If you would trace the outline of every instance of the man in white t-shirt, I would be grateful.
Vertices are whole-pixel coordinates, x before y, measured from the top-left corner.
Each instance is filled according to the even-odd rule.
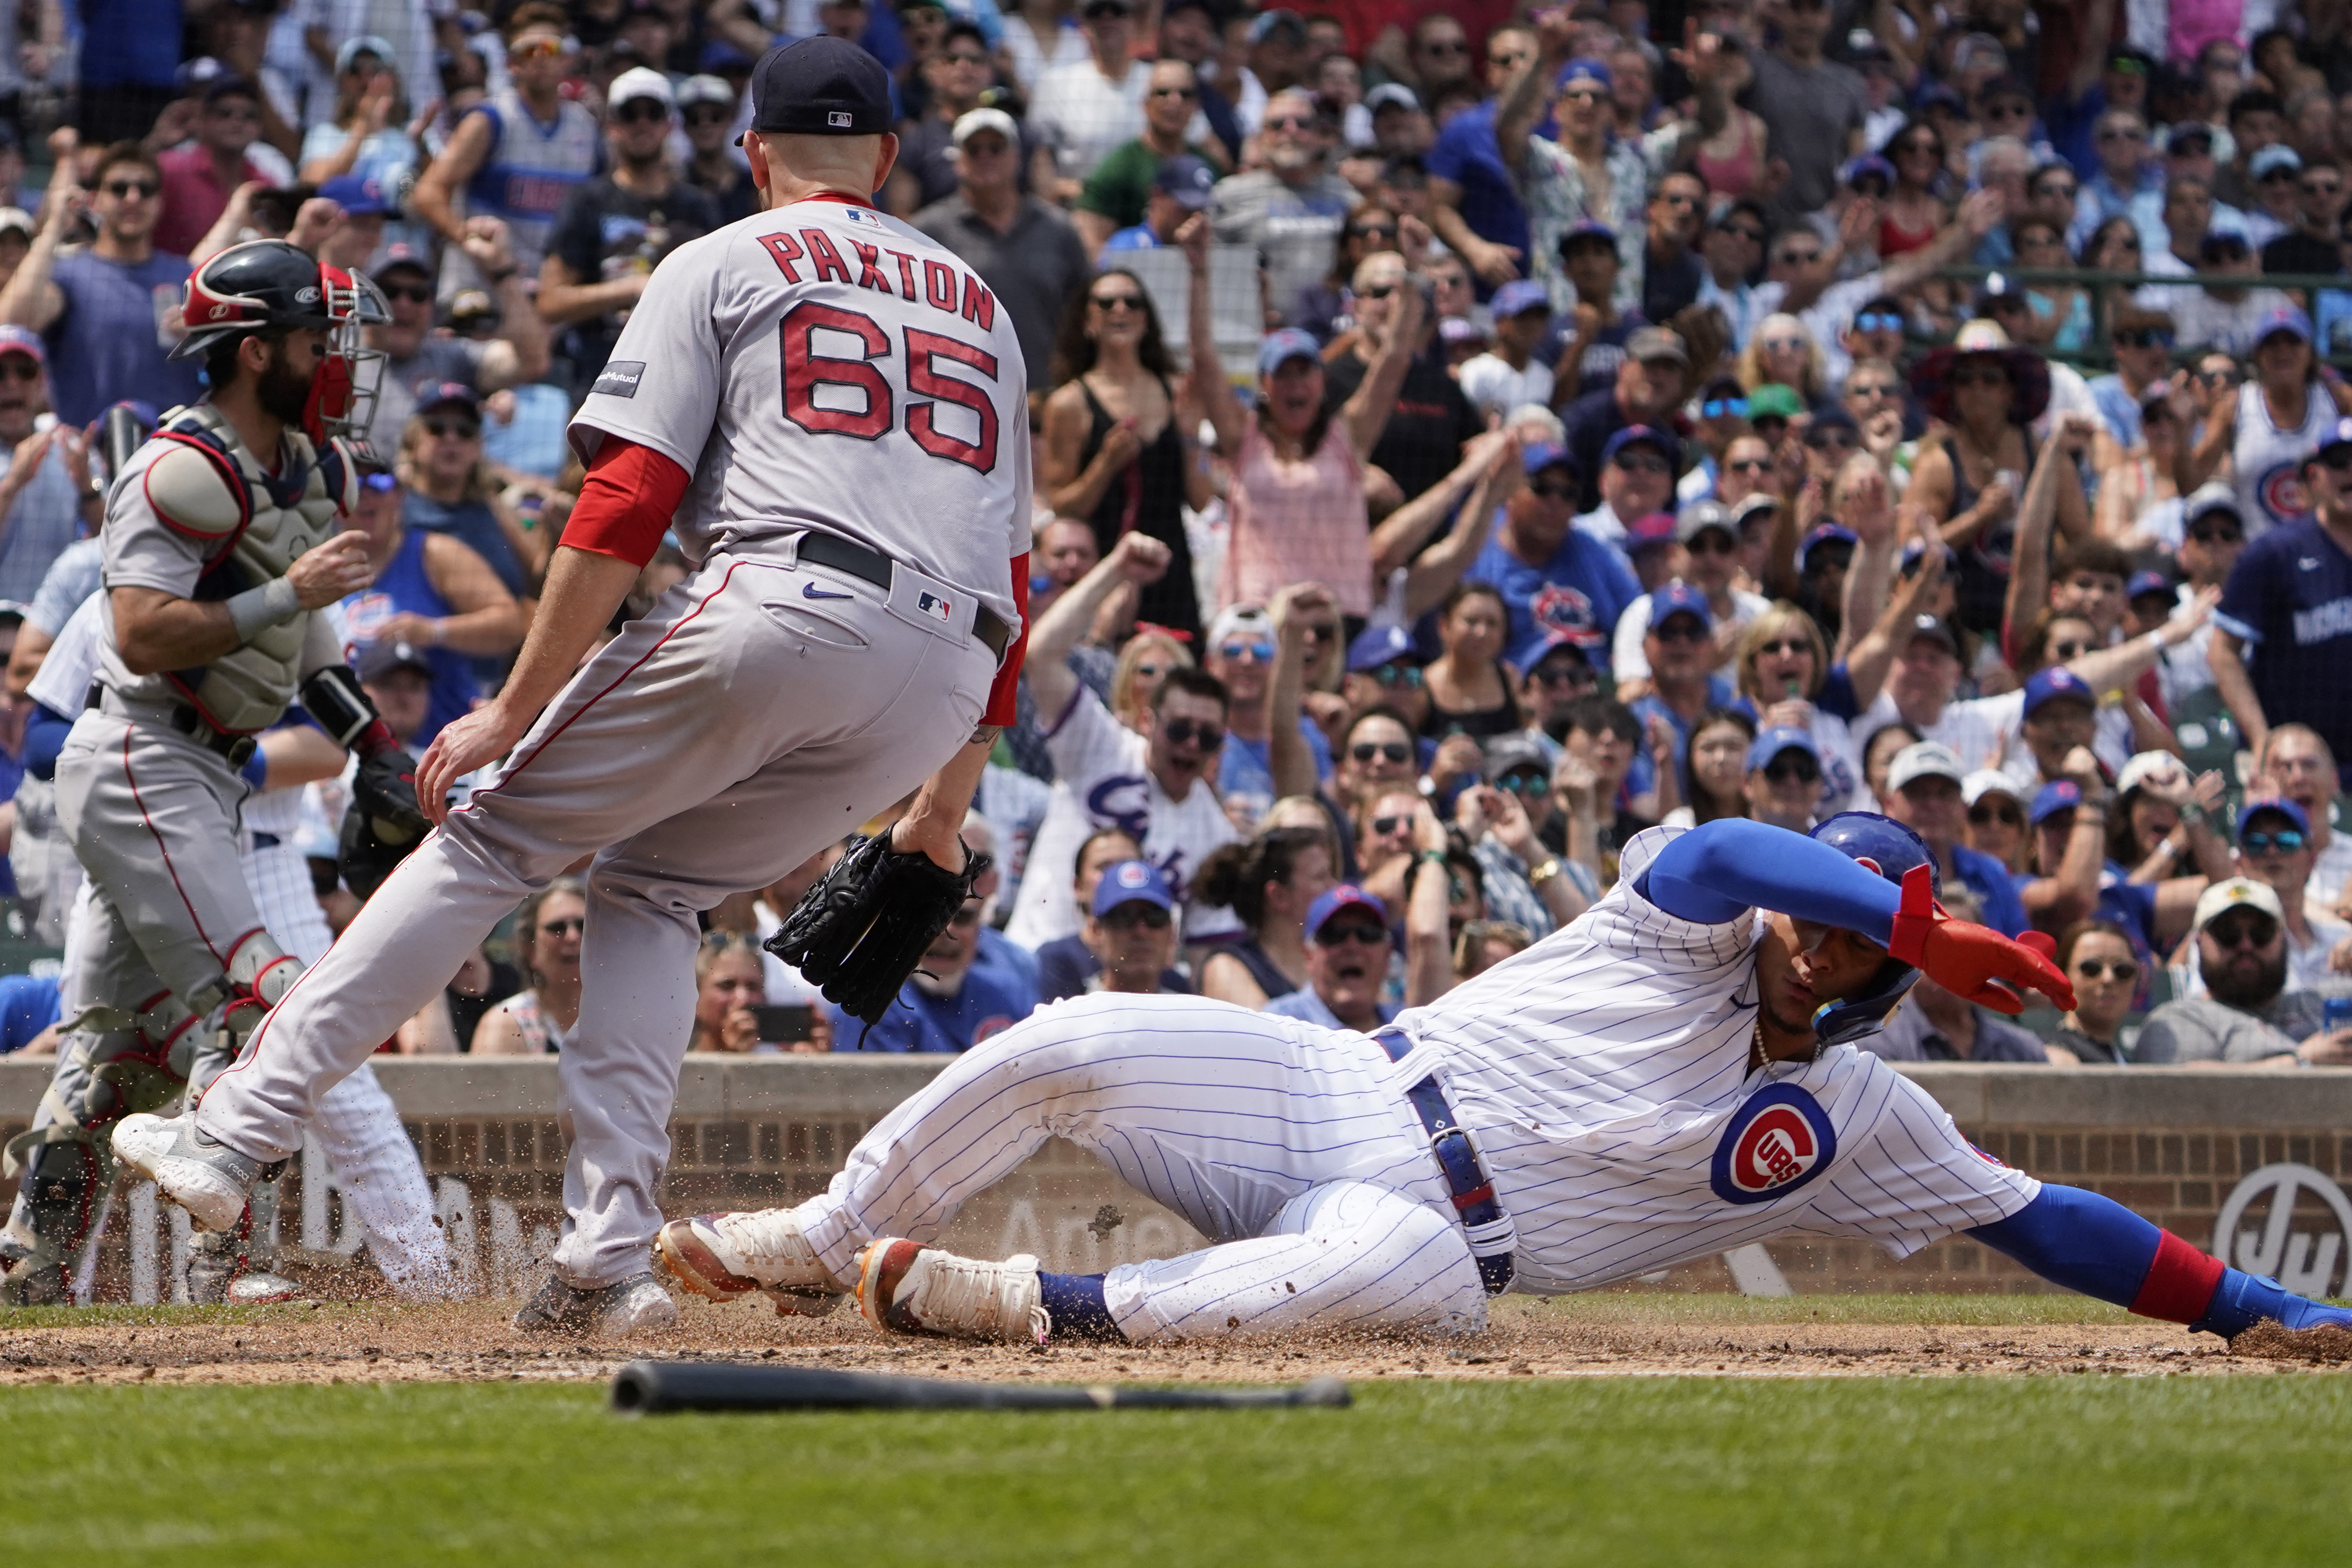
[[[1209,852],[1238,837],[1211,781],[1226,727],[1228,700],[1223,685],[1213,677],[1188,667],[1170,671],[1146,710],[1142,733],[1129,730],[1056,658],[1029,664],[1026,676],[1041,715],[1047,716],[1046,744],[1058,775],[1052,801],[1032,846],[1014,915],[1005,934],[1026,949],[1077,932],[1080,921],[1072,889],[1076,854],[1085,838],[1099,828],[1119,826],[1137,841],[1180,900],[1189,899],[1191,879]],[[1239,928],[1230,910],[1187,904],[1183,926],[1188,941]]]
[[[1499,420],[1525,403],[1550,406],[1554,384],[1553,372],[1533,357],[1551,322],[1549,293],[1534,279],[1519,279],[1503,285],[1493,296],[1494,348],[1465,362],[1460,368],[1459,381],[1465,398],[1481,414]]]

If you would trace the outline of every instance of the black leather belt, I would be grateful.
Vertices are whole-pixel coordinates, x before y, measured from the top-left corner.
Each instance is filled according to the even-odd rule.
[[[1454,1206],[1470,1241],[1475,1261],[1488,1295],[1498,1295],[1508,1289],[1515,1277],[1516,1230],[1496,1197],[1491,1177],[1433,1073],[1409,1087],[1403,1093],[1430,1136],[1430,1147],[1445,1177]],[[1399,1031],[1385,1028],[1372,1036],[1392,1060],[1402,1060],[1412,1049],[1412,1042]]]
[[[257,831],[250,834],[250,843],[252,849],[257,851],[279,847],[283,841],[278,835]]]
[[[799,559],[835,568],[888,591],[895,563],[887,557],[835,535],[811,531],[802,535],[798,552]],[[972,634],[987,647],[1001,663],[1011,638],[1011,627],[983,605],[976,609]]]

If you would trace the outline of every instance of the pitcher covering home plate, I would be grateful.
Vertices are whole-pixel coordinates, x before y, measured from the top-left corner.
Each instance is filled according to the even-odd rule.
[[[772,882],[919,784],[916,805],[890,835],[863,844],[821,887],[823,910],[788,932],[823,951],[803,972],[858,996],[894,994],[981,869],[957,835],[999,725],[1012,718],[1032,505],[1025,370],[1010,314],[956,256],[867,204],[896,158],[887,72],[856,45],[822,37],[772,50],[756,69],[747,153],[767,210],[677,248],[652,276],[570,433],[590,471],[515,670],[496,701],[445,728],[417,769],[417,797],[440,825],[390,876],[327,956],[289,988],[190,1115],[126,1119],[113,1147],[206,1229],[233,1225],[256,1178],[296,1149],[322,1090],[362,1065],[514,904],[592,851],[581,1023],[560,1057],[562,1101],[574,1124],[553,1278],[516,1320],[524,1331],[624,1332],[674,1321],[677,1308],[648,1268],[677,1075],[691,1030],[698,914],[735,890]],[[697,569],[583,667],[582,662],[669,528]],[[451,780],[493,763],[498,773],[454,812],[443,808]]]
[[[2062,1285],[2144,1313],[2231,1335],[2267,1317],[2294,1329],[2352,1319],[2225,1266],[2100,1195],[2038,1182],[1972,1148],[1929,1096],[1851,1042],[1877,1028],[1922,971],[1963,996],[2012,1013],[2028,987],[2071,1007],[2071,988],[2042,951],[1944,914],[1925,843],[1885,817],[1849,812],[1803,836],[1738,818],[1640,834],[1625,848],[1622,881],[1581,919],[1374,1036],[1332,1031],[1196,997],[1096,995],[1056,1004],[968,1052],[868,1132],[826,1193],[790,1209],[680,1219],[662,1231],[660,1256],[688,1288],[721,1300],[758,1290],[806,1308],[851,1292],[866,1319],[886,1331],[1040,1341],[1062,1335],[1151,1342],[1361,1326],[1475,1331],[1492,1294],[1576,1291],[1780,1235],[1870,1239],[1898,1258],[1961,1229]],[[1087,1148],[1216,1242],[1203,1251],[1084,1277],[1045,1273],[1033,1258],[969,1260],[929,1246],[965,1202],[1056,1135]]]

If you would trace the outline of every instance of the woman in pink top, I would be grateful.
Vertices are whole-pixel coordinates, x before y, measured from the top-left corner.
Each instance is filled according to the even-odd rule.
[[[1188,220],[1177,237],[1191,264],[1190,338],[1194,385],[1234,469],[1229,540],[1216,594],[1219,609],[1236,604],[1269,605],[1280,588],[1312,581],[1328,585],[1342,615],[1365,619],[1373,606],[1372,554],[1363,482],[1364,457],[1381,437],[1423,333],[1424,304],[1419,275],[1408,272],[1394,288],[1392,330],[1354,395],[1334,416],[1328,413],[1320,345],[1307,333],[1289,329],[1266,335],[1259,353],[1259,406],[1248,416],[1218,365],[1206,272],[1211,231],[1202,216]]]

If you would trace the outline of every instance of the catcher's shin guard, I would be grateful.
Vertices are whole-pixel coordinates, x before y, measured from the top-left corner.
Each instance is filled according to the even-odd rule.
[[[267,1014],[285,994],[303,970],[299,961],[284,952],[267,932],[257,928],[239,940],[232,951],[226,973],[216,985],[220,993],[218,1024],[198,1051],[187,1075],[192,1105],[217,1076],[238,1058],[246,1044]]]
[[[6,1260],[5,1281],[0,1281],[0,1305],[62,1304],[69,1298],[69,1272],[99,1215],[105,1188],[106,1161],[86,1133],[37,1146],[26,1153],[17,1200],[5,1232],[0,1232],[0,1258]]]

